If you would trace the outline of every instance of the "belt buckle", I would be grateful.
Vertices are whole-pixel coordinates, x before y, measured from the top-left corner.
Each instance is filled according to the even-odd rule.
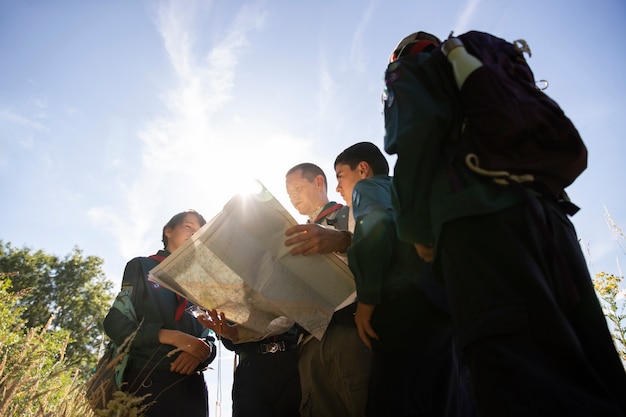
[[[279,341],[281,342],[273,342],[261,345],[261,353],[264,354],[270,353],[273,354],[285,350],[285,346],[284,341]]]

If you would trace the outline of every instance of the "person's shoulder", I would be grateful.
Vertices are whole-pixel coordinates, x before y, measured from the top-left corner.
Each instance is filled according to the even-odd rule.
[[[131,259],[127,262],[127,266],[134,266],[139,265],[147,259],[149,258],[146,256],[138,256]]]
[[[386,210],[391,208],[391,177],[387,176],[378,176],[359,181],[355,185],[352,198],[353,202],[353,210],[355,219],[376,209],[381,210]]]
[[[365,199],[362,203],[372,203],[376,202],[380,204],[388,200],[391,192],[392,184],[392,177],[384,175],[380,175],[374,177],[361,180],[356,183],[353,190],[353,203],[354,201],[354,197],[358,194],[361,199]]]
[[[392,177],[388,175],[376,175],[376,176],[364,179],[356,183],[357,187],[360,183],[361,186],[372,187],[384,188],[389,189],[392,184]]]
[[[159,250],[156,254],[144,256],[137,256],[131,259],[128,263],[129,264],[133,263],[134,264],[145,262],[158,263],[163,260],[167,257],[169,253],[163,250]]]
[[[350,208],[349,206],[345,205],[341,205],[341,207],[336,210],[333,214],[334,214],[334,217],[345,217],[348,215]]]
[[[337,207],[337,209],[328,214],[323,220],[321,224],[326,227],[333,228],[337,230],[347,230],[349,226],[349,217],[350,207],[336,203],[335,207]]]

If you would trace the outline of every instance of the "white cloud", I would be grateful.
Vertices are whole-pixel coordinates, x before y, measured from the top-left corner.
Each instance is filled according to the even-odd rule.
[[[477,8],[481,1],[482,0],[469,0],[465,5],[461,14],[455,26],[455,30],[456,34],[460,34],[466,32],[470,27],[470,23],[473,19],[476,12]]]
[[[151,216],[146,214],[143,210],[138,211],[136,207],[131,207],[130,219],[126,219],[122,220],[119,214],[113,207],[107,206],[93,207],[88,210],[87,215],[93,225],[107,231],[114,236],[118,237],[118,245],[121,255],[128,260],[142,253],[148,253],[154,249],[154,239],[138,239],[134,237],[144,236],[148,234],[158,236],[158,230],[152,231]],[[168,219],[163,219],[164,224]]]
[[[114,210],[110,207],[102,206],[100,207],[92,207],[87,211],[87,215],[90,220],[94,225],[109,229],[118,232],[122,229],[124,225],[114,213]]]
[[[80,112],[81,111],[77,108],[71,106],[67,106],[64,110],[65,114],[70,117],[73,117],[79,114]]]
[[[33,149],[35,144],[35,140],[33,136],[31,135],[27,135],[29,136],[22,137],[18,140],[18,144],[24,149],[29,149],[27,150]]]
[[[350,66],[348,67],[359,72],[363,72],[367,70],[365,56],[363,48],[368,46],[364,42],[364,38],[370,22],[377,5],[375,1],[370,1],[365,10],[362,18],[355,29],[350,50]]]
[[[9,109],[0,109],[0,119],[25,127],[38,131],[43,132],[48,132],[48,128],[43,124],[39,122],[31,120],[16,113]]]
[[[130,181],[122,178],[121,190],[122,209],[97,207],[90,209],[90,218],[118,238],[121,254],[128,258],[154,248],[155,236],[160,236],[160,229],[174,213],[191,208],[197,209],[208,218],[212,217],[236,191],[237,181],[243,181],[245,176],[255,177],[259,156],[266,152],[267,139],[259,140],[260,131],[251,131],[243,124],[240,131],[219,131],[213,120],[216,114],[231,98],[239,56],[250,43],[248,39],[250,32],[261,28],[264,21],[263,11],[247,7],[241,8],[224,35],[213,43],[208,51],[202,51],[193,32],[193,21],[210,20],[208,15],[199,16],[200,11],[186,3],[171,1],[162,4],[158,11],[156,24],[175,75],[174,85],[163,90],[161,97],[168,109],[167,113],[146,121],[137,134],[141,142],[141,173]]]
[[[34,99],[33,102],[34,103],[36,107],[38,107],[42,109],[46,109],[48,106],[47,99],[45,98],[37,98],[39,99]]]
[[[317,96],[318,109],[321,119],[328,113],[332,107],[330,106],[337,91],[338,83],[334,81],[331,70],[328,65],[328,60],[327,62],[325,51],[322,49],[319,54],[319,67],[318,71],[319,77],[319,88]]]

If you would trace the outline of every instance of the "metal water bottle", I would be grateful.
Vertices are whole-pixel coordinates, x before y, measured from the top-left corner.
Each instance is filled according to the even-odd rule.
[[[468,52],[460,39],[452,37],[443,42],[442,51],[452,65],[455,78],[458,88],[461,89],[464,82],[471,73],[482,66],[482,62]]]

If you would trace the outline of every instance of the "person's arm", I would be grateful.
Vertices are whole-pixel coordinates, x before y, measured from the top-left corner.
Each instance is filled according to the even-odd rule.
[[[216,309],[206,311],[206,315],[202,314],[197,317],[199,323],[206,328],[211,330],[219,336],[229,340],[234,343],[239,342],[239,328],[233,323],[229,322],[223,312],[218,313]]]
[[[418,255],[426,262],[430,262],[429,263],[433,262],[434,256],[434,250],[432,246],[415,243],[414,246]]]
[[[371,339],[379,339],[376,331],[371,325],[371,321],[376,305],[381,304],[384,277],[388,272],[389,264],[392,254],[393,243],[389,241],[388,236],[394,232],[388,228],[396,226],[384,221],[384,217],[377,213],[370,213],[362,219],[366,224],[367,232],[363,231],[363,224],[359,221],[356,228],[354,242],[348,250],[348,264],[354,276],[357,289],[357,310],[355,316],[355,320],[359,335],[364,343],[371,348]]]
[[[371,321],[376,307],[376,305],[368,304],[360,302],[357,302],[357,306],[355,314],[355,321],[359,336],[366,346],[371,349],[372,345],[371,339],[379,340],[378,335],[371,325]]]
[[[116,345],[121,345],[132,333],[136,332],[131,345],[136,347],[147,346],[156,347],[161,344],[168,344],[182,350],[178,357],[171,363],[170,371],[186,374],[192,373],[198,365],[208,359],[212,352],[211,346],[203,340],[177,330],[163,329],[162,323],[150,322],[144,322],[141,313],[144,309],[143,302],[146,288],[143,269],[139,258],[135,258],[126,265],[122,282],[122,289],[129,294],[130,299],[138,316],[136,320],[128,316],[115,307],[111,307],[103,323],[105,331]]]
[[[182,351],[170,365],[170,371],[185,374],[190,374],[194,372],[199,365],[207,360],[211,356],[212,352],[211,346],[203,339],[198,338],[194,336],[177,330],[165,329],[161,329],[158,333],[159,343],[174,346]]]
[[[161,344],[171,345],[181,350],[190,354],[195,357],[201,362],[207,359],[211,352],[210,346],[202,339],[178,330],[166,329],[161,329],[158,333],[158,339]]]
[[[435,242],[431,214],[432,183],[446,184],[447,165],[444,152],[446,143],[451,145],[459,139],[461,120],[456,88],[448,65],[441,53],[434,55],[423,53],[398,60],[389,66],[386,73],[386,87],[389,93],[384,107],[385,129],[385,152],[398,155],[393,176],[394,193],[392,197],[397,216],[397,229],[399,237],[404,241],[428,246]]]
[[[296,225],[285,230],[288,237],[285,242],[285,246],[295,246],[289,251],[293,255],[327,254],[335,252],[339,253],[346,252],[351,243],[352,235],[350,232],[323,227],[317,224],[312,223],[308,224]]]
[[[134,346],[149,345],[154,345],[158,344],[157,331],[146,332],[144,326],[138,330],[141,319],[139,316],[136,320],[129,317],[117,308],[112,306],[109,311],[103,322],[103,326],[106,333],[116,345],[120,346],[133,332],[137,331],[132,342]],[[128,294],[134,307],[135,311],[142,311],[141,303],[143,299],[145,285],[143,281],[143,273],[139,259],[136,258],[127,263],[124,272],[122,282],[122,290]]]
[[[128,292],[137,315],[136,320],[127,316],[121,311],[115,307],[111,307],[103,323],[105,331],[115,344],[120,345],[134,332],[136,332],[132,342],[133,346],[138,348],[145,347],[156,347],[160,344],[159,333],[163,325],[161,322],[155,322],[145,321],[143,316],[148,306],[144,306],[145,292],[147,289],[143,270],[140,258],[135,258],[128,262],[125,268],[122,281],[122,290]]]
[[[232,345],[257,341],[262,340],[268,337],[282,334],[289,330],[294,324],[293,320],[282,317],[275,319],[268,327],[265,332],[254,331],[244,326],[229,321],[224,312],[218,313],[215,309],[207,311],[207,315],[202,315],[198,316],[199,323],[232,343]],[[235,350],[234,346],[230,347],[224,344],[230,350]]]
[[[383,287],[392,270],[391,265],[396,238],[394,218],[390,205],[389,183],[384,186],[375,180],[361,180],[354,186],[354,195],[359,194],[359,204],[353,208],[356,222],[356,226],[352,245],[348,250],[348,264],[355,278],[358,302],[355,320],[360,337],[367,346],[371,348],[371,339],[379,339],[376,331],[371,324],[371,320],[377,305],[382,302]]]

